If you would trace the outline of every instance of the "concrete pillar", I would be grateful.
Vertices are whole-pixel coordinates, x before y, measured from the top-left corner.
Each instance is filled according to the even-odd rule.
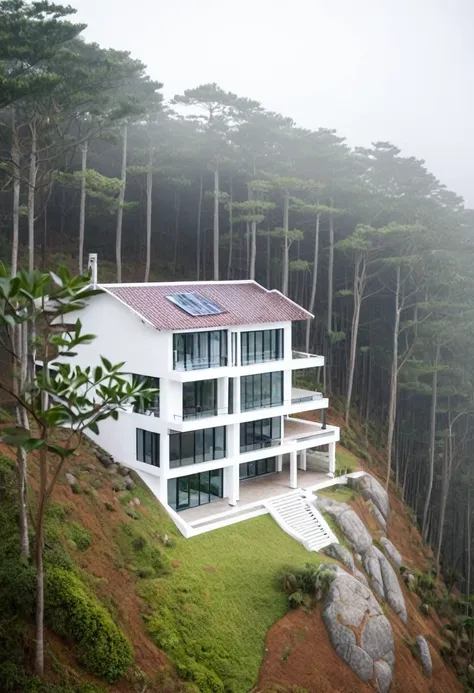
[[[301,450],[299,454],[299,461],[298,468],[303,471],[306,471],[307,465],[307,459],[306,450]]]
[[[296,490],[297,486],[297,451],[292,451],[290,454],[290,487]]]
[[[276,471],[278,472],[282,472],[283,466],[283,455],[278,455],[276,458]]]
[[[329,474],[328,474],[331,478],[334,477],[336,469],[336,443],[334,442],[330,442],[328,448],[329,446]]]
[[[217,379],[217,406],[218,414],[228,413],[228,404],[229,382],[229,378],[227,377]]]
[[[159,439],[160,445],[160,476],[162,477],[168,474],[170,466],[169,465],[170,446],[169,439],[169,433],[160,433]]]
[[[239,469],[238,465],[233,465],[224,469],[224,494],[228,499],[229,504],[235,506],[239,499]]]

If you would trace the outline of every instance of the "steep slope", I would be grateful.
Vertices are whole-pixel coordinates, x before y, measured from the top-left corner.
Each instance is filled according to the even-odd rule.
[[[330,559],[320,554],[310,553],[280,530],[268,515],[187,540],[181,537],[163,509],[137,479],[135,489],[125,492],[119,468],[106,468],[97,460],[95,447],[86,441],[81,452],[70,461],[67,472],[74,474],[74,480],[62,476],[48,513],[47,556],[50,565],[65,565],[85,593],[109,614],[134,649],[133,662],[125,676],[110,684],[92,674],[80,656],[76,640],[68,634],[57,632],[57,619],[49,617],[47,637],[47,682],[40,685],[29,677],[21,678],[18,672],[30,670],[32,649],[31,630],[21,631],[21,647],[7,652],[5,634],[6,622],[0,621],[0,690],[25,693],[96,693],[109,690],[121,693],[247,693],[258,682],[256,690],[289,690],[298,685],[311,693],[342,692],[362,693],[371,690],[370,684],[362,682],[334,652],[318,608],[308,613],[301,610],[288,611],[287,600],[276,580],[286,566],[327,563]],[[442,624],[432,611],[427,617],[420,612],[420,598],[401,585],[408,609],[407,627],[387,607],[386,612],[395,633],[396,663],[392,690],[404,693],[457,693],[463,690],[451,669],[438,654],[444,640],[439,634]],[[406,510],[394,493],[390,496],[392,511],[388,535],[403,555],[406,565],[426,572],[430,559]],[[336,488],[331,497],[348,502],[368,526],[375,540],[380,540],[381,531],[360,494]],[[430,641],[434,671],[433,680],[424,679],[419,660],[412,655],[414,639],[421,633]],[[0,596],[14,601],[16,573],[8,584],[0,581]],[[15,524],[15,507],[8,508],[0,472],[0,506]],[[339,461],[343,467],[354,464],[350,453],[340,450]],[[30,479],[33,490],[37,479],[34,453],[30,462]],[[12,551],[5,543],[5,531],[0,540],[2,555]],[[13,460],[14,452],[3,445],[0,454]]]

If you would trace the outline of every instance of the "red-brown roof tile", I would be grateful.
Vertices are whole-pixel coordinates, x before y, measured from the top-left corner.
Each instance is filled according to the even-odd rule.
[[[312,315],[276,290],[269,291],[255,282],[218,282],[142,284],[112,284],[100,285],[103,289],[139,314],[158,330],[180,330],[224,327],[229,326],[264,323],[306,320]],[[189,292],[204,296],[215,302],[224,311],[218,315],[196,316],[190,315],[166,298],[172,293]]]

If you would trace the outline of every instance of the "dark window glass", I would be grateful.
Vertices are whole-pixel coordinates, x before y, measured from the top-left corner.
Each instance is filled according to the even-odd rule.
[[[245,452],[280,444],[280,439],[281,421],[280,417],[275,417],[271,419],[265,419],[252,422],[247,422],[240,425],[240,452]]]
[[[242,463],[239,469],[239,475],[240,479],[247,479],[275,472],[276,468],[276,461],[274,457],[269,459],[265,459],[254,462]]]
[[[241,333],[241,359],[242,365],[265,362],[272,360],[278,360],[283,358],[283,328],[271,330],[259,330]]]
[[[173,361],[175,370],[190,370],[223,366],[227,365],[227,330],[181,334],[173,334]]]
[[[137,429],[136,434],[136,450],[137,460],[155,466],[160,466],[159,459],[160,446],[159,443],[159,434],[141,429]]]
[[[241,378],[241,410],[243,411],[281,405],[283,402],[283,372],[275,372],[277,373],[260,374],[252,376],[245,376]]]
[[[226,431],[225,427],[216,427],[207,429],[182,433],[176,433],[170,434],[170,467],[183,466],[223,458],[226,454]]]
[[[151,400],[140,398],[138,402],[134,406],[134,412],[136,413],[159,416],[159,391],[153,395]],[[132,381],[134,385],[145,383],[147,387],[153,388],[159,390],[159,378],[148,377],[148,376],[137,374],[132,374]]]
[[[193,464],[194,462],[195,449],[194,446],[194,432],[188,432],[180,434],[181,442],[181,453],[180,464],[183,465]]]
[[[215,501],[221,499],[223,495],[223,474],[222,469],[218,469],[188,476],[168,480],[168,504],[174,509],[178,511]]]
[[[217,414],[217,379],[183,384],[183,419],[199,418]]]
[[[170,466],[171,468],[175,467],[180,466],[181,453],[180,446],[180,436],[177,434],[171,434],[169,438],[170,450]]]
[[[228,413],[231,414],[233,413],[233,409],[234,387],[234,378],[229,378],[228,385]]]
[[[177,510],[177,479],[168,479],[168,503],[173,509]]]
[[[194,433],[195,439],[195,463],[199,463],[204,461],[204,430],[199,430]]]

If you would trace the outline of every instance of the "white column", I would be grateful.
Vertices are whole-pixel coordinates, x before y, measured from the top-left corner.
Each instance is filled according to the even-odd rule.
[[[296,490],[297,486],[297,452],[293,450],[290,454],[290,487]]]
[[[239,500],[239,469],[238,465],[233,465],[224,469],[224,494],[228,499],[229,504],[235,506]]]
[[[307,465],[307,459],[306,450],[301,450],[299,454],[299,461],[298,468],[303,471],[306,471]]]
[[[276,458],[276,471],[278,472],[282,472],[283,464],[283,455],[278,455]]]
[[[229,377],[227,377],[217,379],[217,408],[219,414],[223,413],[227,413],[228,405]]]
[[[168,486],[169,464],[169,452],[170,448],[169,443],[169,433],[160,433],[160,467],[159,490],[158,495],[160,502],[164,505],[168,505]]]
[[[334,442],[330,442],[328,448],[329,446],[329,473],[328,475],[332,478],[334,477],[336,469],[336,443]]]

